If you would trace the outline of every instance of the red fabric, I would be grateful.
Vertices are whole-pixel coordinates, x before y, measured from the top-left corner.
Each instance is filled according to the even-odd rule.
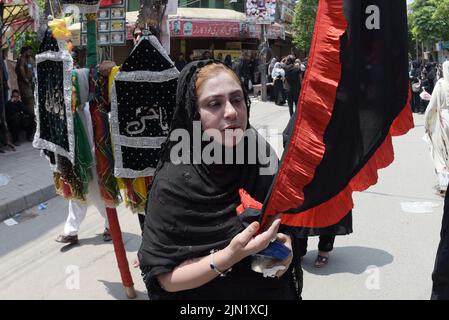
[[[114,5],[122,4],[123,2],[123,0],[101,0],[100,2],[100,6],[102,7],[106,7]]]
[[[330,121],[336,96],[337,87],[341,78],[340,50],[340,38],[345,32],[347,25],[343,12],[343,5],[342,0],[319,1],[317,16],[308,65],[300,96],[296,124],[292,134],[291,141],[284,162],[294,164],[290,166],[282,166],[278,174],[278,180],[272,191],[271,198],[266,207],[262,226],[276,214],[273,204],[286,211],[292,207],[299,206],[304,200],[303,188],[312,180],[316,169],[324,156],[325,146],[323,139],[324,133]],[[301,155],[307,153],[311,154],[300,164],[296,163],[293,159],[303,158]],[[293,190],[283,195],[282,190]],[[314,150],[314,155],[309,151]]]
[[[72,194],[70,185],[66,182],[61,179],[61,190],[64,197],[64,198],[68,198],[72,197]]]
[[[244,189],[240,189],[239,192],[241,201],[241,205],[236,209],[238,215],[242,214],[246,209],[251,208],[261,210],[262,208],[262,203],[259,202],[251,197]]]
[[[123,242],[121,228],[118,220],[117,213],[116,209],[112,208],[106,208],[108,219],[110,231],[114,247],[114,249],[119,269],[122,281],[124,287],[133,287],[133,282],[128,263],[126,253]]]
[[[351,194],[355,191],[363,191],[376,184],[378,180],[377,170],[388,167],[394,161],[394,152],[392,142],[392,136],[402,135],[406,133],[414,127],[411,109],[409,104],[411,96],[409,92],[409,101],[402,111],[393,123],[389,133],[383,144],[379,147],[374,155],[357,175],[356,174],[345,189],[333,198],[319,206],[299,214],[286,214],[282,216],[282,224],[290,226],[300,226],[312,228],[319,228],[331,226],[339,222],[354,206]]]
[[[304,187],[312,181],[316,169],[321,162],[325,153],[324,133],[331,119],[338,86],[341,79],[340,48],[340,38],[346,30],[347,23],[343,13],[343,0],[338,0],[319,1],[317,17],[307,72],[303,84],[297,118],[288,149],[283,161],[291,165],[281,167],[269,201],[266,206],[262,223],[262,227],[278,212],[286,211],[293,207],[300,207],[304,200]],[[326,202],[314,208],[299,214],[283,214],[282,223],[289,226],[298,227],[320,228],[330,226],[340,221],[353,207],[352,191],[362,191],[377,183],[378,178],[377,171],[390,165],[394,159],[394,155],[391,137],[404,134],[413,128],[413,118],[409,104],[411,96],[409,92],[409,101],[393,123],[385,140],[372,157],[360,171],[340,193]],[[302,159],[300,163],[294,159]]]
[[[413,116],[411,108],[411,101],[412,95],[411,88],[409,88],[409,92],[407,105],[403,109],[401,114],[397,117],[393,123],[392,127],[390,131],[391,136],[398,136],[406,134],[410,129],[414,127],[414,123]]]

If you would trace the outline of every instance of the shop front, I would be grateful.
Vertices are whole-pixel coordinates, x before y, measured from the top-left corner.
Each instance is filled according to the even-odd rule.
[[[257,53],[258,48],[262,34],[262,26],[254,23],[248,23],[245,14],[236,11],[225,9],[183,8],[178,8],[177,15],[170,15],[168,20],[171,43],[171,56],[176,59],[181,53],[189,59],[197,59],[202,57],[204,52],[208,51],[216,58],[224,58],[229,54],[234,61],[243,53],[255,57]],[[285,32],[282,26],[275,23],[266,27],[267,38],[272,40],[280,38],[285,38]]]
[[[233,10],[225,9],[190,8],[177,8],[176,14],[169,14],[162,26],[163,35],[162,44],[175,62],[182,52],[187,60],[200,59],[207,50],[216,58],[224,58],[229,54],[234,61],[243,54],[256,57],[262,36],[262,25],[247,21],[245,14]],[[138,12],[126,12],[126,42],[124,46],[113,46],[113,59],[120,65],[129,54],[134,46],[133,33],[136,27]],[[285,32],[283,25],[275,23],[266,26],[266,34],[271,44],[284,44]],[[83,46],[80,37],[80,23],[71,26],[74,46]]]

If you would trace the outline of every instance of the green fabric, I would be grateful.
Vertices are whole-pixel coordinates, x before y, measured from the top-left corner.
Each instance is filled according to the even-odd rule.
[[[87,195],[89,182],[93,178],[91,169],[93,166],[93,160],[89,144],[87,135],[84,129],[78,110],[74,114],[74,121],[75,143],[75,166],[74,171],[80,182],[82,186],[82,193]]]
[[[74,168],[75,174],[81,184],[81,190],[83,195],[88,194],[88,189],[89,181],[93,178],[91,169],[93,166],[93,159],[90,148],[88,137],[80,116],[80,98],[78,78],[78,74],[74,71],[72,71],[72,92],[76,95],[72,96],[73,108],[75,111],[73,115],[75,142],[75,166]]]

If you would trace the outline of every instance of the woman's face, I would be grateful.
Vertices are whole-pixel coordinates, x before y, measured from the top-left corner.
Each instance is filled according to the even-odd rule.
[[[202,85],[198,93],[198,109],[201,119],[202,129],[210,136],[227,147],[233,147],[239,142],[247,128],[248,116],[246,103],[242,89],[240,85],[232,75],[223,71],[216,75],[205,80]]]

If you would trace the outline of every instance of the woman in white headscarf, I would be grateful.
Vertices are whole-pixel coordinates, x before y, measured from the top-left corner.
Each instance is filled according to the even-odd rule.
[[[283,85],[285,76],[285,71],[282,67],[281,63],[277,62],[274,67],[271,74],[274,84],[274,100],[275,104],[281,106],[285,104],[286,96],[285,94]]]
[[[274,67],[277,62],[277,59],[276,58],[272,58],[272,59],[268,67],[268,72],[269,82],[273,82],[273,78],[271,77],[272,73]]]
[[[433,91],[432,96],[425,114],[425,125],[428,141],[431,147],[431,156],[433,160],[438,177],[438,193],[443,196],[446,191],[449,180],[449,96],[449,61],[446,61],[443,65],[443,78],[438,81]]]

